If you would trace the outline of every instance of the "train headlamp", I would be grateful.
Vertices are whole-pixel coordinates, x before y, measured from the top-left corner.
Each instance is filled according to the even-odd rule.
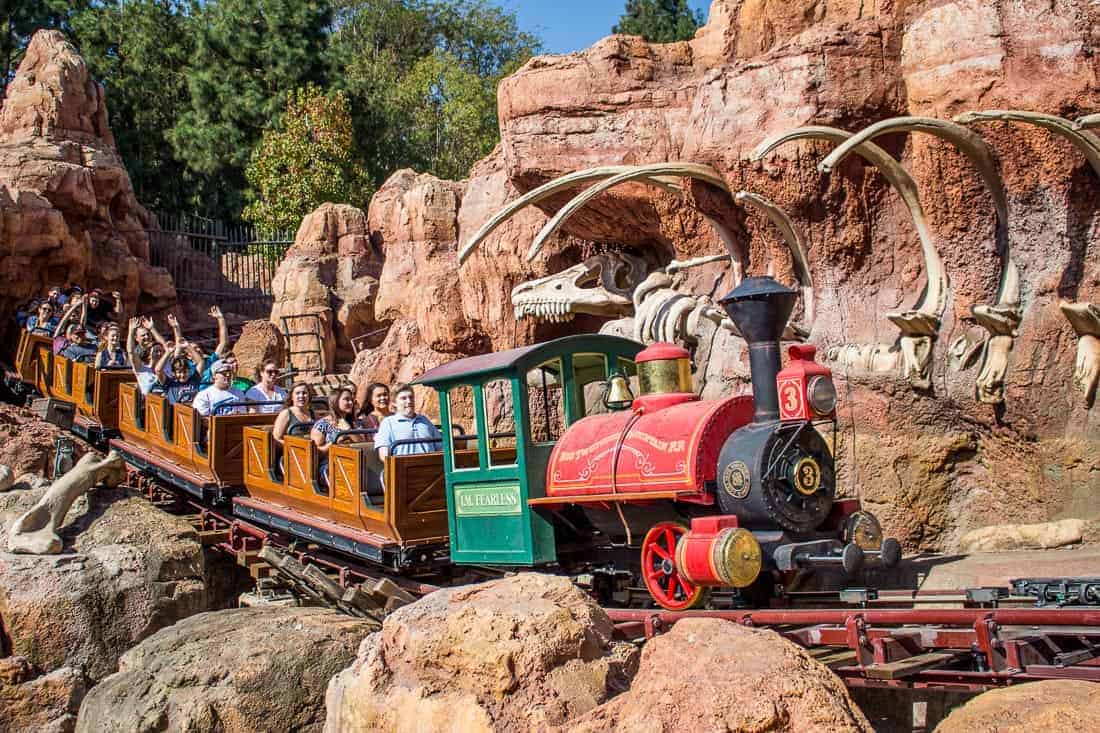
[[[807,396],[809,404],[818,415],[830,415],[835,409],[837,401],[837,394],[835,386],[829,377],[819,375],[812,378],[807,387]]]

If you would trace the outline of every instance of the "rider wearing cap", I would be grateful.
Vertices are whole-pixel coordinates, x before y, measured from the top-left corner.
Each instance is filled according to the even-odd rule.
[[[219,406],[235,402],[244,402],[244,394],[238,389],[231,386],[232,368],[225,360],[218,360],[211,367],[213,382],[210,386],[200,391],[194,398],[192,405],[199,414],[205,416],[214,415]],[[244,408],[240,406],[232,407],[230,413],[244,412]]]

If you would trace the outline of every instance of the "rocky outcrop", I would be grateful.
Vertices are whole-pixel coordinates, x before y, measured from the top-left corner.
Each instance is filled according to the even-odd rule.
[[[157,632],[121,657],[119,671],[92,689],[81,706],[76,731],[88,732],[109,730],[121,733],[141,733],[165,730],[186,730],[195,733],[250,733],[254,731],[320,731],[324,718],[324,689],[331,676],[354,659],[356,646],[369,630],[369,623],[321,608],[262,607],[202,613]]]
[[[1081,542],[1085,534],[1086,522],[1079,519],[1069,519],[1060,521],[1026,525],[996,525],[973,530],[962,537],[959,542],[959,551],[964,552],[972,552],[1056,548]]]
[[[282,328],[281,317],[316,314],[320,322],[326,370],[332,373],[338,358],[349,359],[352,351],[351,340],[377,329],[374,308],[382,266],[382,253],[372,244],[365,213],[348,205],[324,204],[304,218],[297,232],[294,243],[286,253],[273,278],[272,289],[275,301],[270,318],[275,326]],[[312,321],[300,319],[291,322],[292,331],[304,331],[312,327]],[[301,368],[314,368],[318,366],[299,357],[294,363]],[[316,343],[309,340],[297,346],[289,345],[295,350],[315,347]]]
[[[925,263],[908,210],[876,171],[853,156],[826,177],[815,168],[833,144],[807,141],[782,146],[757,163],[749,155],[763,139],[802,125],[827,125],[854,131],[890,116],[925,115],[946,119],[973,109],[1026,109],[1072,117],[1100,110],[1093,26],[1098,10],[1082,0],[1004,5],[982,0],[868,6],[843,0],[808,11],[802,6],[713,0],[707,25],[689,42],[659,45],[614,35],[577,54],[536,57],[498,86],[501,145],[459,184],[401,172],[377,193],[369,219],[387,258],[379,298],[392,325],[380,347],[359,355],[356,376],[384,381],[457,356],[515,346],[566,332],[512,317],[508,294],[518,283],[564,269],[603,247],[633,252],[656,264],[724,250],[707,217],[722,223],[749,254],[749,273],[771,272],[793,283],[791,258],[770,222],[700,182],[681,194],[634,183],[603,193],[567,222],[535,264],[522,257],[541,225],[579,188],[545,200],[501,227],[458,270],[451,265],[452,204],[458,200],[457,239],[462,244],[503,204],[562,174],[593,166],[685,161],[713,166],[731,187],[761,193],[785,209],[804,232],[816,289],[816,316],[810,338],[824,359],[833,346],[880,344],[896,362],[898,332],[884,313],[912,307],[926,283]],[[948,282],[939,337],[933,345],[930,388],[917,390],[897,372],[877,373],[833,361],[843,398],[838,466],[841,492],[859,496],[910,549],[953,550],[970,529],[1006,522],[1035,523],[1068,516],[1091,517],[1100,474],[1097,422],[1074,383],[1077,335],[1058,307],[1059,300],[1100,301],[1100,272],[1094,267],[1095,211],[1100,182],[1077,149],[1045,130],[1002,123],[981,123],[975,127],[992,146],[1007,190],[1007,236],[1019,269],[1023,318],[1008,359],[1003,405],[982,404],[975,396],[979,363],[958,364],[956,352],[986,334],[970,308],[996,301],[1001,275],[992,198],[967,158],[933,135],[885,136],[877,140],[912,173]],[[744,392],[748,378],[743,342],[720,332],[709,349],[705,394]],[[731,285],[719,264],[683,276],[685,290],[722,296]],[[597,331],[601,320],[570,322],[568,332]],[[420,293],[431,293],[434,309],[425,309]]]
[[[35,669],[47,672],[67,667],[82,669],[92,681],[99,680],[116,670],[121,653],[155,631],[206,608],[206,593],[203,581],[203,552],[195,530],[184,520],[169,515],[122,489],[96,489],[76,500],[60,533],[65,545],[61,555],[35,556],[0,553],[0,614],[12,654],[24,657]],[[7,528],[45,493],[48,481],[18,482],[13,490],[0,495],[0,546],[7,547]]]
[[[121,292],[128,310],[146,313],[168,308],[175,303],[175,292],[167,272],[149,265],[149,228],[154,225],[149,214],[138,203],[109,127],[102,89],[90,76],[85,63],[60,32],[43,30],[35,34],[13,79],[8,84],[0,116],[0,322],[7,324],[15,307],[31,297],[44,294],[49,285],[75,282]]]
[[[516,576],[469,587],[440,590],[388,616],[381,630],[364,640],[354,664],[332,679],[327,692],[326,733],[408,730],[413,719],[420,730],[481,731],[517,731],[544,730],[570,721],[594,708],[624,686],[633,668],[635,651],[631,645],[611,641],[612,624],[600,608],[566,579],[523,572]]]
[[[844,731],[868,733],[873,729],[851,699],[843,683],[825,667],[812,659],[804,650],[769,630],[752,629],[718,619],[683,619],[671,631],[647,642],[642,652],[640,664],[629,690],[571,723],[567,729],[576,733],[640,733],[657,730],[669,733],[696,731],[773,731],[780,733],[807,731]]]
[[[999,733],[1026,733],[1032,731],[1071,730],[1100,730],[1100,684],[1076,680],[1050,680],[1012,686],[983,693],[950,713],[935,729],[935,733],[982,733],[995,731]]]

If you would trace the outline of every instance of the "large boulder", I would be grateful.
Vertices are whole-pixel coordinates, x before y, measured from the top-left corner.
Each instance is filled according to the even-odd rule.
[[[127,310],[146,313],[167,308],[175,303],[175,291],[165,270],[150,266],[148,229],[155,225],[147,211],[138,203],[108,124],[103,89],[92,78],[82,58],[60,32],[43,30],[33,36],[14,78],[8,83],[0,116],[0,321],[6,325],[15,307],[32,296],[44,294],[49,285],[76,282],[122,292]]]
[[[326,733],[349,733],[353,731],[530,731],[563,724],[594,708],[624,686],[635,660],[633,646],[611,641],[612,623],[600,608],[565,578],[526,573],[473,586],[437,591],[389,616],[380,631],[364,639],[354,664],[334,678],[328,687]]]
[[[285,364],[287,348],[283,334],[274,324],[265,320],[256,320],[245,323],[241,333],[233,347],[233,353],[237,357],[239,373],[257,381],[256,372],[263,363],[272,359],[279,365]]]
[[[0,660],[0,729],[12,733],[70,733],[74,729],[80,704],[87,690],[87,682],[80,671],[69,667],[64,667],[46,674],[36,675],[31,665],[22,657],[9,657]]]
[[[1016,685],[983,693],[950,713],[935,729],[935,733],[1025,733],[1061,730],[1083,731],[1100,730],[1100,684],[1078,680],[1050,680]]]
[[[120,654],[151,633],[206,608],[203,550],[194,528],[184,520],[165,513],[123,489],[93,489],[75,501],[60,532],[65,544],[61,555],[40,556],[0,553],[0,617],[13,654],[24,657],[35,669],[48,672],[67,666],[82,669],[93,682],[116,671]],[[23,481],[0,496],[0,547],[7,547],[7,529],[46,492],[47,480]]]
[[[149,733],[176,729],[193,733],[251,733],[255,731],[320,731],[324,718],[323,692],[331,677],[355,658],[355,649],[370,629],[370,623],[325,609],[270,606],[203,613],[161,630],[121,656],[119,671],[93,688],[81,705],[76,731],[85,732]]]
[[[647,642],[642,652],[640,664],[629,690],[571,722],[567,728],[573,733],[645,733],[651,731],[666,733],[690,733],[696,731],[770,731],[776,733],[815,731],[871,733],[872,728],[860,710],[853,703],[843,683],[825,667],[812,659],[804,650],[770,630],[751,629],[720,619],[686,619],[677,622],[670,632]]]

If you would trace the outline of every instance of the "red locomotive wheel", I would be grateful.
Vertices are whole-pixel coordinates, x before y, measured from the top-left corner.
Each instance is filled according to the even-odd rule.
[[[683,525],[671,522],[662,522],[653,526],[647,533],[642,544],[642,572],[646,588],[661,607],[673,611],[685,610],[693,607],[702,599],[704,589],[688,581],[678,570],[675,563],[677,540],[688,531]]]

